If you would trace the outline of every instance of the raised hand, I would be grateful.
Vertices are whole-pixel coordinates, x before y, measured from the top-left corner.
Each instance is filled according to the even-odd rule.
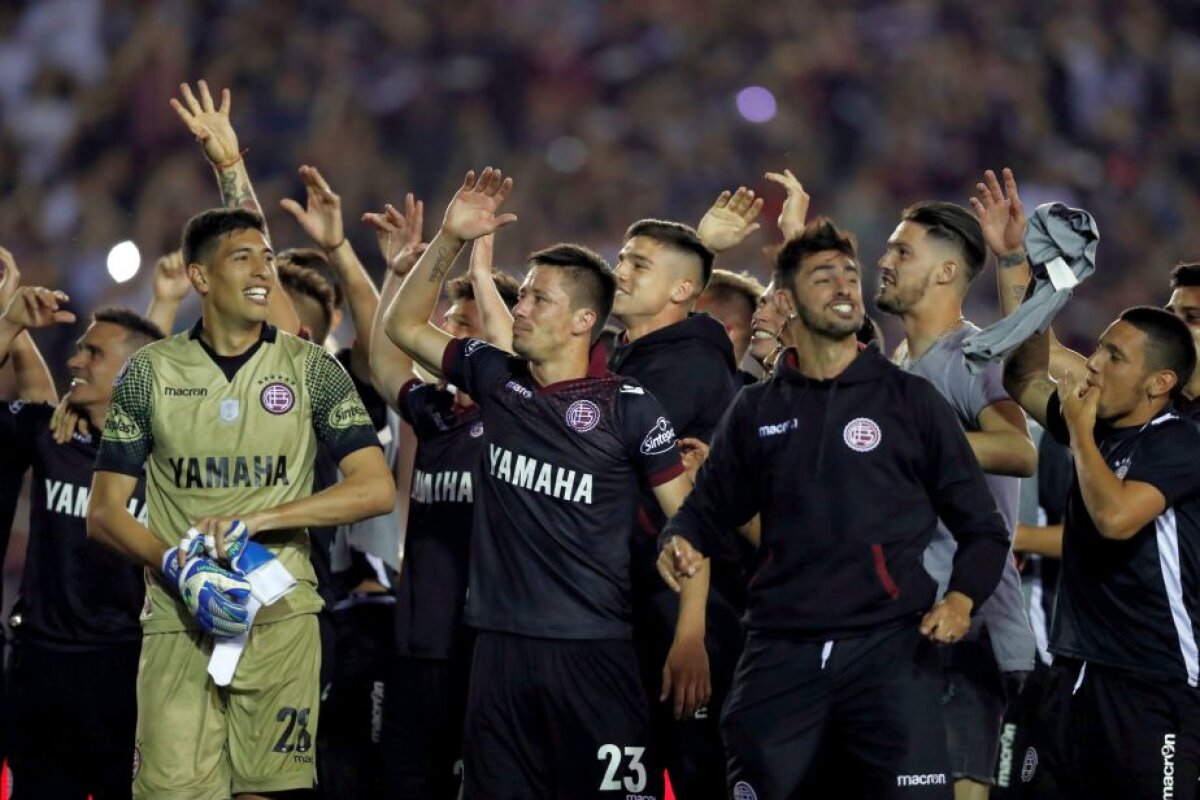
[[[376,233],[381,253],[389,269],[399,277],[407,275],[427,247],[422,241],[424,205],[422,201],[415,200],[413,193],[407,193],[405,199],[405,210],[403,214],[391,204],[387,204],[383,213],[367,213],[362,216],[362,221],[369,225]]]
[[[183,122],[202,145],[206,157],[214,166],[224,167],[236,162],[240,157],[238,140],[230,121],[231,96],[229,89],[222,89],[220,107],[216,107],[206,81],[202,79],[196,84],[200,97],[196,98],[191,89],[186,83],[180,85],[181,100],[172,97],[170,104]]]
[[[472,246],[469,267],[469,273],[473,275],[488,278],[492,277],[494,262],[494,250],[495,234],[488,234],[475,240]]]
[[[1024,238],[1027,226],[1027,220],[1012,170],[1006,167],[1003,171],[1003,189],[994,171],[987,170],[982,181],[976,185],[978,196],[970,198],[970,203],[981,225],[986,243],[1001,261],[1016,259],[1024,253]]]
[[[293,216],[316,245],[327,251],[335,249],[345,242],[340,196],[333,192],[329,185],[315,167],[304,165],[299,168],[299,173],[307,191],[306,207],[302,207],[294,200],[287,198],[281,200],[280,205]]]
[[[57,324],[74,322],[76,318],[74,314],[61,307],[69,302],[69,297],[63,292],[40,287],[27,286],[19,288],[3,315],[5,320],[20,327],[30,329],[42,328]]]
[[[755,193],[743,186],[732,193],[728,191],[722,192],[701,220],[696,231],[704,244],[716,254],[737,246],[748,236],[761,227],[755,220],[761,211],[763,204],[762,198],[756,198]]]
[[[789,241],[800,236],[803,232],[810,203],[810,197],[790,170],[784,169],[782,173],[768,172],[763,175],[766,179],[783,187],[786,192],[786,197],[777,220],[777,224],[784,236],[785,241]]]
[[[0,246],[0,297],[0,313],[7,309],[21,284],[21,274],[10,251]]]
[[[153,288],[155,300],[176,304],[180,303],[188,294],[192,287],[187,277],[181,249],[159,257],[155,267]]]
[[[442,226],[443,233],[461,241],[470,241],[493,232],[504,226],[517,221],[517,216],[511,213],[497,214],[499,208],[511,193],[513,186],[512,177],[504,177],[501,171],[488,167],[477,178],[473,170],[468,172],[461,187],[455,194],[446,210]]]

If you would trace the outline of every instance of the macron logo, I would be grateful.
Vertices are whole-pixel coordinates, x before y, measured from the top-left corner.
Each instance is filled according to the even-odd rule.
[[[934,774],[904,775],[897,776],[897,786],[902,787],[918,786],[941,785],[947,784],[947,776],[943,773],[938,773]]]
[[[534,396],[531,390],[514,380],[510,380],[505,384],[505,388],[526,399],[530,399]]]
[[[766,438],[782,434],[798,428],[798,418],[792,418],[791,420],[760,426],[758,432],[760,438]]]

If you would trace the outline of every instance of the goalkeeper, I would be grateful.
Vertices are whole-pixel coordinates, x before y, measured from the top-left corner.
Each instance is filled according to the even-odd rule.
[[[135,352],[117,377],[94,475],[88,518],[88,534],[148,567],[139,676],[134,797],[188,800],[268,798],[314,787],[320,655],[316,614],[321,604],[309,558],[306,526],[346,524],[392,510],[395,486],[367,414],[344,369],[319,347],[273,328],[266,320],[270,293],[277,291],[273,256],[260,215],[244,209],[217,209],[196,216],[185,226],[183,246],[188,278],[202,299],[202,318],[190,329]],[[299,583],[292,592],[259,610],[230,686],[216,687],[207,671],[215,640],[245,632],[250,585],[237,570],[239,543],[224,541],[231,527],[264,546]],[[312,495],[314,455],[320,440],[333,452],[346,479],[327,490]],[[126,508],[144,463],[146,467],[149,530],[130,515]],[[220,559],[206,556],[194,537],[179,545],[192,528],[209,538]]]

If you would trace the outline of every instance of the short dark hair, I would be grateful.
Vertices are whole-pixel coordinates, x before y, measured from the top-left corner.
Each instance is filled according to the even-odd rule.
[[[1200,262],[1192,263],[1181,263],[1175,266],[1171,273],[1171,279],[1170,288],[1173,290],[1179,288],[1188,288],[1200,286]]]
[[[654,219],[643,219],[632,224],[625,233],[624,242],[638,236],[644,236],[697,258],[701,267],[701,282],[693,295],[698,296],[707,286],[712,277],[715,254],[705,246],[694,228],[683,223]]]
[[[280,283],[283,288],[314,300],[321,306],[327,327],[332,325],[335,293],[329,283],[317,272],[289,261],[276,265]]]
[[[857,260],[857,245],[855,236],[851,233],[842,231],[829,217],[821,216],[809,221],[800,235],[790,240],[778,251],[775,261],[774,280],[778,289],[793,289],[795,276],[799,271],[804,257],[817,253],[830,250],[842,253],[853,260]]]
[[[242,208],[230,209],[221,208],[204,211],[192,217],[185,225],[182,240],[182,248],[185,264],[199,263],[210,257],[217,242],[224,235],[243,230],[257,230],[265,235],[266,230],[263,217],[257,212]]]
[[[112,306],[107,306],[99,309],[92,314],[93,323],[104,322],[122,327],[130,338],[136,340],[138,349],[146,344],[165,338],[165,334],[159,326],[149,319],[128,308]]]
[[[340,277],[329,261],[326,255],[320,250],[313,248],[288,248],[277,254],[276,259],[276,264],[289,263],[316,272],[329,286],[334,294],[334,308],[341,308],[344,301],[344,293]]]
[[[503,271],[493,271],[492,275],[493,281],[505,305],[510,309],[517,303],[519,294],[519,284],[513,277]],[[463,275],[450,280],[446,285],[446,293],[452,302],[475,299],[474,288],[469,275]]]
[[[765,287],[755,278],[748,273],[735,273],[729,270],[715,269],[704,293],[715,295],[723,299],[730,298],[744,302],[747,306],[750,316],[755,313],[760,298],[765,291]]]
[[[964,256],[968,284],[975,279],[986,263],[987,249],[980,223],[970,211],[956,204],[943,201],[923,201],[910,206],[903,211],[903,220],[923,226],[930,237],[954,244]]]
[[[602,256],[588,248],[576,244],[560,243],[530,254],[527,260],[534,266],[545,266],[562,270],[567,278],[565,289],[570,297],[573,309],[588,308],[596,311],[597,317],[591,333],[591,340],[595,340],[603,329],[611,312],[616,289],[616,281],[609,264]]]
[[[1147,336],[1146,360],[1149,370],[1169,370],[1176,373],[1177,381],[1170,394],[1172,399],[1176,399],[1188,383],[1196,367],[1196,352],[1190,330],[1184,323],[1172,314],[1162,309],[1146,306],[1128,308],[1119,315],[1119,319],[1132,325]]]

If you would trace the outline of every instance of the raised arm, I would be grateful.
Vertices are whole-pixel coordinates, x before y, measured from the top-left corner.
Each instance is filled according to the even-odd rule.
[[[992,170],[985,171],[982,181],[975,185],[979,196],[970,198],[970,203],[981,224],[986,242],[996,258],[998,293],[1003,316],[1007,317],[1016,311],[1029,291],[1033,278],[1024,243],[1028,222],[1013,171],[1006,167],[1003,171],[1004,187]],[[1058,342],[1052,331],[1048,331],[1048,373],[1057,381],[1067,372],[1081,372],[1087,359]]]
[[[429,321],[440,295],[444,278],[466,242],[488,234],[517,220],[516,215],[495,213],[512,191],[513,181],[488,166],[478,177],[470,170],[447,208],[441,228],[404,282],[385,316],[385,332],[389,339],[432,373],[440,375],[443,352],[452,338]]]
[[[169,103],[203,148],[205,156],[214,169],[224,208],[242,208],[254,211],[266,218],[253,190],[238,139],[230,121],[231,95],[228,89],[221,90],[221,106],[216,107],[206,82],[202,78],[197,85],[200,96],[198,100],[187,83],[180,86],[182,101],[172,98]],[[294,334],[299,332],[301,323],[286,293],[282,288],[276,275],[269,295],[268,318],[271,323],[282,330]]]
[[[345,234],[340,196],[334,193],[327,182],[314,166],[300,166],[299,173],[307,192],[306,208],[290,198],[281,199],[281,206],[291,214],[317,246],[323,250],[341,279],[355,331],[355,337],[351,357],[351,366],[356,376],[365,382],[369,376],[369,350],[373,320],[379,303],[379,294]]]
[[[800,236],[804,229],[810,201],[810,197],[796,177],[787,168],[781,173],[768,172],[763,175],[766,179],[783,187],[786,192],[786,197],[781,209],[777,222],[785,241],[789,241]]]
[[[745,187],[739,187],[735,192],[723,191],[702,218],[697,227],[697,233],[703,244],[716,254],[737,246],[762,225],[754,222],[761,211],[764,199],[755,197],[755,193]]]
[[[54,404],[56,396],[56,388],[50,371],[28,331],[23,329],[0,347],[0,367],[11,358],[19,398],[31,402],[43,402]],[[9,251],[0,246],[0,317],[4,314],[20,289],[21,276],[14,259]],[[0,319],[0,342],[9,336],[5,332],[6,324]]]
[[[13,352],[19,395],[23,400],[55,404],[56,398],[53,381],[49,369],[26,331],[75,321],[75,315],[64,308],[69,299],[65,293],[44,288],[26,286],[18,289],[0,319],[0,364]]]
[[[387,268],[376,313],[372,323],[369,353],[371,382],[377,393],[392,407],[397,410],[400,388],[414,377],[412,358],[389,340],[384,331],[385,312],[393,301],[403,281],[427,246],[421,240],[423,225],[423,202],[416,200],[411,192],[406,195],[404,214],[389,204],[382,214],[370,213],[364,215],[363,220],[375,230]]]
[[[183,260],[182,251],[177,250],[159,258],[156,264],[153,289],[154,294],[146,313],[147,318],[153,322],[168,336],[172,333],[179,306],[191,289]]]
[[[512,327],[513,319],[511,311],[506,305],[493,278],[494,234],[489,234],[474,241],[470,257],[469,274],[476,303],[480,314],[484,337],[495,346],[507,352],[513,352],[512,341]]]
[[[966,436],[971,448],[984,471],[990,474],[1029,477],[1035,473],[1037,466],[1037,452],[1028,430],[1025,416],[1020,406],[1011,400],[1001,400],[986,407],[978,416],[979,431],[967,431]]]

